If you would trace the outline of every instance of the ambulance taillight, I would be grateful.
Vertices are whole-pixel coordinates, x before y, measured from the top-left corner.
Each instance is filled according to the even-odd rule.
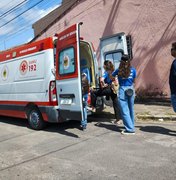
[[[50,83],[49,90],[49,99],[51,104],[53,105],[57,105],[57,100],[56,87],[56,82],[55,81],[51,81]]]

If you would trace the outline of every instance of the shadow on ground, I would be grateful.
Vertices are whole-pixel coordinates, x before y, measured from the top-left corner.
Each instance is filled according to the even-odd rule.
[[[163,135],[176,136],[176,131],[171,130],[164,127],[158,126],[135,126],[139,128],[139,130],[146,132],[152,133],[163,134]]]
[[[76,129],[75,128],[80,130],[80,122],[78,121],[70,121],[61,123],[57,124],[57,123],[52,124],[48,124],[47,128],[42,131],[45,131],[58,133],[63,135],[72,137],[76,138],[80,138],[79,137],[78,135],[68,131],[68,130],[72,129]]]
[[[48,126],[44,129],[40,131],[56,132],[63,135],[70,136],[72,137],[79,138],[79,136],[73,133],[67,131],[67,129],[78,128],[79,130],[80,126],[80,122],[78,121],[67,121],[69,122],[57,123],[48,123]],[[8,117],[0,117],[0,123],[10,124],[11,125],[18,126],[31,129],[29,126],[28,121],[27,119],[14,118]],[[33,131],[35,131],[34,129]]]
[[[89,122],[100,122],[98,121],[105,122],[110,122],[113,118],[114,120],[114,114],[110,112],[103,112],[99,113],[96,113],[92,115],[89,116],[88,119]]]
[[[3,123],[14,125],[17,126],[26,127],[30,128],[29,127],[27,119],[13,118],[9,117],[5,117],[1,116],[0,118],[0,122]]]
[[[72,120],[70,121],[59,123],[48,123],[47,127],[41,131],[53,132],[58,133],[63,135],[72,137],[76,138],[80,138],[79,137],[78,135],[68,131],[68,130],[75,129],[79,129],[80,131],[80,121],[76,121]],[[104,112],[102,113],[96,113],[88,117],[88,123],[93,122],[97,122],[96,126],[97,126],[108,129],[114,131],[118,131],[117,127],[115,125],[107,124],[102,123],[105,122],[109,122],[114,118],[114,114],[113,114],[109,112]],[[8,117],[0,117],[0,122],[3,123],[10,124],[16,126],[18,126],[31,129],[29,126],[28,121],[27,119],[14,118]]]
[[[124,127],[122,126],[117,126],[113,124],[107,124],[102,122],[98,122],[94,125],[98,127],[107,129],[113,131],[117,132],[121,132],[123,128],[124,130]]]

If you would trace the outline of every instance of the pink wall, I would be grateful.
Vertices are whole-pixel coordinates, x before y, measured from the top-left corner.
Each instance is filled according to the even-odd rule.
[[[173,59],[170,54],[170,48],[171,42],[176,41],[176,0],[170,0],[169,1],[163,0],[97,0],[81,0],[78,5],[74,7],[61,19],[39,38],[55,35],[55,32],[59,32],[73,24],[81,21],[84,23],[81,30],[81,34],[85,40],[91,41],[93,42],[99,59],[99,39],[104,36],[115,34],[119,32],[124,32],[132,35],[133,47],[133,53],[134,57],[132,61],[132,64],[137,70],[136,88],[139,93],[148,93],[157,95],[159,93],[169,96],[169,88],[168,81],[170,66]]]

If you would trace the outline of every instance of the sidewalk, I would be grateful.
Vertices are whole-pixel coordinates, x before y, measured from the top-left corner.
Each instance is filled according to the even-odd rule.
[[[141,103],[136,102],[135,105],[134,110],[135,108],[135,115],[136,121],[146,120],[163,121],[176,121],[176,114],[173,110],[171,105],[170,102],[139,102]],[[112,107],[106,106],[105,111],[106,112],[111,112],[113,114],[114,112]]]
[[[174,112],[170,103],[162,102],[153,103],[153,102],[146,102],[144,103],[135,103],[135,111],[136,119],[139,120],[143,120],[148,119],[152,120],[165,121],[167,120],[176,121],[176,113]]]

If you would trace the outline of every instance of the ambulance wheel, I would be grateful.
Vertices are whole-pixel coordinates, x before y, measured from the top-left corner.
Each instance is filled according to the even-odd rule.
[[[40,130],[44,128],[44,126],[45,128],[47,124],[43,119],[42,115],[38,109],[39,108],[34,107],[30,109],[29,110],[27,114],[28,118],[28,120],[29,124],[32,129],[36,130]]]

